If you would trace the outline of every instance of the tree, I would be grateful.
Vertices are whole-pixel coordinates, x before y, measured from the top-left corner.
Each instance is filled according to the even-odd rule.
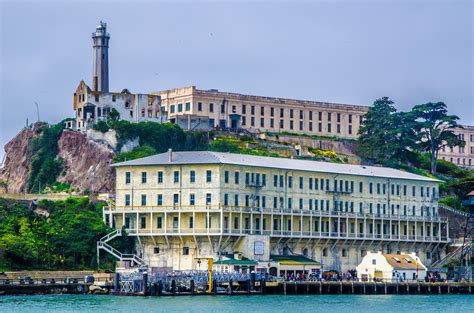
[[[441,102],[434,103],[431,102],[414,106],[411,111],[416,122],[415,127],[417,134],[418,143],[421,147],[423,151],[429,152],[431,157],[431,173],[434,175],[437,171],[437,164],[438,152],[444,147],[464,146],[465,142],[459,139],[453,130],[456,128],[461,128],[463,127],[456,122],[460,119],[455,115],[447,115],[447,108],[445,103]]]
[[[364,159],[372,163],[390,164],[396,162],[403,157],[403,153],[411,143],[410,129],[409,127],[412,123],[412,115],[401,112],[396,112],[393,101],[386,96],[376,100],[372,106],[365,115],[359,131],[358,145],[357,150],[359,155]]]
[[[120,113],[114,108],[113,107],[109,113],[108,112],[108,117],[109,121],[113,123],[119,121],[120,117]]]

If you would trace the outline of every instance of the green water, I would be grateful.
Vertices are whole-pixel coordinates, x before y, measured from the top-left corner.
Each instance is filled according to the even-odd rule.
[[[217,312],[221,313],[242,312],[284,312],[288,313],[297,312],[329,312],[333,313],[344,312],[362,312],[366,313],[375,312],[380,313],[395,312],[399,313],[414,312],[420,313],[429,312],[452,312],[465,313],[474,312],[474,295],[434,295],[428,296],[408,295],[327,295],[293,296],[270,295],[264,296],[205,296],[155,297],[128,297],[89,295],[48,295],[46,296],[0,296],[0,313],[13,312],[17,313],[30,312],[138,312]]]

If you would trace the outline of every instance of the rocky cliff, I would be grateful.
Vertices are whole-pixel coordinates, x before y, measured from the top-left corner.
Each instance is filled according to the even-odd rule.
[[[12,140],[5,145],[5,149],[6,155],[3,166],[0,170],[0,180],[5,184],[4,187],[6,193],[21,193],[26,192],[26,185],[29,174],[32,155],[29,154],[28,148],[32,140],[39,136],[39,132],[33,128],[25,128],[17,134]]]
[[[82,133],[64,130],[58,142],[59,151],[58,155],[63,161],[63,174],[57,180],[61,182],[66,182],[75,188],[81,191],[90,191],[94,193],[103,192],[110,192],[114,190],[115,176],[114,171],[110,166],[112,159],[115,154],[108,146],[89,139]]]
[[[106,145],[99,143],[89,139],[82,133],[64,130],[61,134],[58,143],[58,158],[62,159],[63,166],[63,170],[60,176],[56,179],[61,182],[66,182],[80,192],[87,191],[94,193],[113,191],[115,175],[113,170],[110,165],[115,152]],[[41,132],[34,127],[31,128],[25,128],[16,135],[5,147],[6,157],[3,166],[0,170],[0,180],[3,186],[3,192],[10,193],[22,193],[27,192],[26,187],[31,168],[31,161],[34,156],[28,149],[32,141],[39,136]]]

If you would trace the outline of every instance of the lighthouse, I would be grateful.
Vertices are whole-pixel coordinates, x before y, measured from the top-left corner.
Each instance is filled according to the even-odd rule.
[[[110,36],[107,32],[107,26],[105,22],[100,21],[100,24],[96,28],[95,32],[92,33],[94,55],[93,53],[93,90],[100,92],[109,92],[109,80],[108,57],[108,48]]]

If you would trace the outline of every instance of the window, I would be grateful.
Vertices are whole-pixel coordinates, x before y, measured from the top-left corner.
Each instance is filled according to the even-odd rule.
[[[186,102],[185,105],[185,109],[186,111],[190,111],[190,102]]]
[[[147,174],[146,172],[142,172],[141,179],[142,184],[146,184],[147,180]]]
[[[313,178],[309,178],[308,181],[308,185],[310,190],[314,189],[313,188]]]
[[[141,229],[145,229],[146,227],[146,216],[141,216],[140,221],[140,227]]]
[[[192,207],[193,206],[195,205],[195,194],[193,193],[190,194],[189,203]]]
[[[173,193],[173,204],[176,205],[179,203],[179,194],[175,193],[174,195]]]
[[[266,174],[262,174],[262,186],[266,186]]]
[[[234,176],[234,180],[235,184],[239,184],[239,172],[235,172]]]
[[[373,192],[373,183],[371,183],[373,182],[369,183],[369,193],[372,194]]]
[[[244,104],[242,104],[242,114],[246,114],[246,105]]]
[[[363,182],[359,182],[359,192],[362,193],[363,193]]]
[[[194,221],[193,216],[190,216],[189,219],[189,228],[191,228],[191,230],[194,226]]]
[[[158,206],[162,206],[163,204],[163,198],[162,194],[158,194],[157,197],[157,204]]]
[[[372,259],[372,265],[376,265],[376,259]]]
[[[214,104],[213,103],[209,103],[209,112],[212,112],[210,113],[214,112]]]
[[[270,116],[273,117],[274,117],[274,109],[272,106],[270,109]]]
[[[284,108],[280,108],[280,118],[283,118],[284,116]]]
[[[264,110],[265,112],[264,107],[265,106],[261,106],[260,109],[260,115],[263,116],[264,116]]]
[[[162,217],[157,217],[157,228],[160,229],[162,228]]]
[[[224,181],[227,185],[229,182],[229,171],[226,170],[224,173]]]
[[[130,206],[130,196],[131,195],[127,194],[125,196],[125,206]]]
[[[179,171],[174,171],[174,183],[178,183],[179,181]]]
[[[141,204],[142,206],[146,206],[146,196],[147,195],[143,194],[141,196]]]
[[[263,127],[261,128],[266,127],[264,125],[264,120],[266,120],[262,117],[261,119],[260,117],[260,127]]]
[[[234,206],[237,207],[239,206],[239,196],[240,195],[236,194],[234,196]]]
[[[208,183],[212,181],[212,172],[211,170],[207,170],[206,173],[206,182],[208,182]]]
[[[292,188],[292,176],[288,176],[288,188]]]
[[[183,255],[189,255],[189,247],[183,247]]]
[[[198,111],[202,111],[202,103],[200,102],[198,102]]]
[[[304,178],[303,177],[299,177],[299,188],[302,189],[303,189],[304,183]]]
[[[125,175],[125,184],[130,184],[131,180],[131,174],[130,172],[126,172]]]
[[[183,111],[183,107],[182,103],[178,103],[178,112],[182,112]]]
[[[193,171],[190,171],[190,183],[195,183],[196,179],[196,173],[193,169]]]
[[[228,194],[224,194],[224,206],[228,206],[229,205]]]
[[[223,113],[223,115],[226,111],[225,104],[221,104],[221,113]]]
[[[163,172],[159,171],[161,172],[156,173],[159,175],[157,175],[158,181],[159,184],[163,183]]]
[[[154,247],[154,248],[153,252],[154,250],[154,254],[159,254],[160,250],[159,247]]]
[[[206,205],[210,205],[212,200],[212,194],[210,193],[206,193]]]

